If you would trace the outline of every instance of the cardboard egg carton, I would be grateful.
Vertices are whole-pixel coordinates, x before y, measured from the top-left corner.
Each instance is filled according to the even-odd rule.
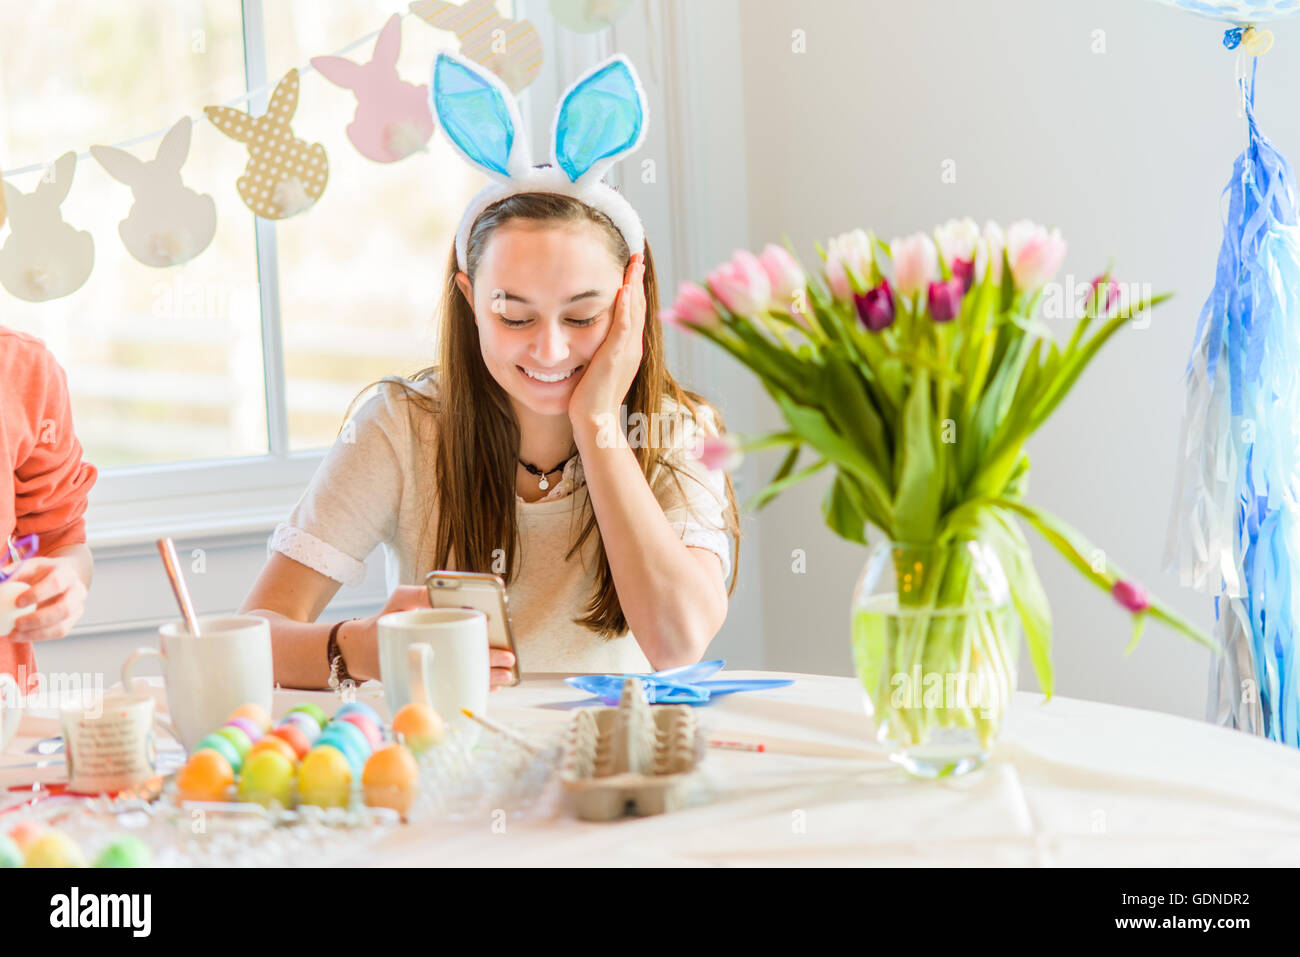
[[[703,757],[704,747],[693,708],[683,705],[650,707],[642,684],[635,678],[626,679],[617,708],[584,708],[574,713],[559,777],[578,817],[587,820],[612,820],[629,812],[643,816],[675,810],[685,805],[692,775]]]

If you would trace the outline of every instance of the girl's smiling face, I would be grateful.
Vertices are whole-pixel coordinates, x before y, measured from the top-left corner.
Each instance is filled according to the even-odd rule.
[[[482,355],[489,372],[515,403],[542,415],[567,414],[570,395],[610,329],[612,308],[626,265],[618,262],[596,225],[587,222],[560,225],[516,219],[494,230],[481,257],[472,289],[467,274],[459,273],[456,280],[462,292],[473,305]]]

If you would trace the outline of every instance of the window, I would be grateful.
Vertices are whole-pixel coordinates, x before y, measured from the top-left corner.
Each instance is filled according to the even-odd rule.
[[[101,6],[70,0],[48,0],[0,9],[0,164],[8,169],[51,162],[65,151],[165,130],[183,114],[196,118],[182,181],[217,204],[217,231],[208,249],[186,264],[160,269],[141,264],[124,247],[117,227],[132,205],[132,192],[89,156],[79,159],[62,217],[94,238],[95,264],[84,286],[62,298],[32,304],[1,290],[4,324],[46,339],[68,372],[77,429],[89,460],[106,470],[190,463],[186,481],[192,488],[196,463],[253,456],[272,464],[332,442],[350,400],[373,379],[429,365],[435,354],[434,311],[459,212],[485,180],[455,156],[443,136],[436,133],[425,151],[387,165],[364,158],[345,136],[356,105],[354,95],[305,67],[312,56],[334,52],[381,27],[394,10],[392,0],[245,0],[243,7],[228,0],[142,0]],[[292,66],[302,72],[294,134],[326,148],[330,166],[327,188],[314,208],[278,223],[257,219],[241,202],[234,185],[247,159],[246,147],[219,132],[200,111],[276,81]],[[456,39],[410,14],[403,19],[399,72],[407,82],[426,83],[436,50],[456,47]],[[22,192],[31,192],[45,173],[41,168],[7,180]],[[161,136],[125,148],[142,159],[153,159]],[[343,54],[360,62],[371,57],[373,38]],[[252,113],[263,112],[269,90],[252,100]]]

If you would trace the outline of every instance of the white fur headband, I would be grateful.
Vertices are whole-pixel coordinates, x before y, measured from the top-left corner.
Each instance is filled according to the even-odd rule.
[[[488,207],[509,196],[529,192],[557,193],[575,198],[607,215],[623,236],[631,254],[644,253],[644,226],[629,201],[601,179],[614,162],[640,147],[647,133],[648,102],[632,63],[621,54],[610,57],[581,76],[561,97],[552,127],[551,166],[535,167],[515,96],[499,78],[476,62],[455,54],[441,52],[435,61],[430,96],[433,112],[457,152],[495,180],[474,196],[462,217],[455,236],[458,267],[466,271],[468,235],[475,221]]]

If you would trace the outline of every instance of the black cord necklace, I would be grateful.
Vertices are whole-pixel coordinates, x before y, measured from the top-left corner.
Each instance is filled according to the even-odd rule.
[[[567,459],[555,467],[544,472],[538,467],[529,463],[519,460],[524,469],[531,474],[539,477],[539,489],[543,491],[547,490],[551,486],[546,477],[556,472],[561,472],[570,459]]]

